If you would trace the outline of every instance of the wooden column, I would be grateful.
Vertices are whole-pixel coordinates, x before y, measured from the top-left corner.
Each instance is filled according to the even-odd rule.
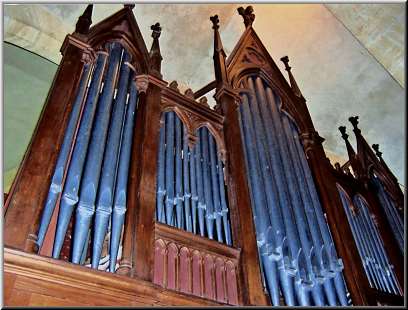
[[[367,298],[366,292],[370,289],[363,267],[359,258],[359,254],[345,213],[340,198],[335,182],[330,171],[330,164],[324,152],[322,145],[323,140],[315,130],[314,132],[301,134],[301,136],[307,157],[315,182],[317,190],[319,194],[322,207],[327,216],[327,220],[337,251],[339,257],[343,259],[344,267],[343,274],[354,305],[374,305]]]
[[[154,253],[154,229],[155,219],[156,195],[157,157],[159,140],[161,105],[161,88],[166,86],[166,83],[159,79],[149,75],[149,76],[138,76],[136,83],[144,87],[148,85],[144,99],[141,103],[140,109],[137,118],[139,133],[135,132],[136,138],[134,142],[138,148],[139,153],[136,157],[137,161],[132,160],[131,167],[131,178],[136,174],[135,182],[130,181],[137,187],[129,187],[129,211],[133,208],[135,213],[134,220],[135,225],[130,226],[133,235],[132,264],[132,276],[136,276],[144,280],[153,281]]]
[[[51,87],[39,120],[31,141],[25,154],[18,173],[14,181],[5,206],[5,221],[4,242],[6,246],[20,249],[32,253],[37,251],[36,241],[38,228],[41,214],[63,138],[83,69],[84,63],[94,61],[95,55],[90,46],[73,35],[67,35],[61,49],[63,57]]]

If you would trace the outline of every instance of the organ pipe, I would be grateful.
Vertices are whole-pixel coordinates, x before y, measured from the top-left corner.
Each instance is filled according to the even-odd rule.
[[[111,218],[115,183],[117,169],[119,148],[125,109],[129,80],[130,67],[126,64],[130,59],[129,55],[125,50],[124,52],[119,76],[119,80],[117,94],[113,107],[111,120],[107,140],[99,186],[96,205],[96,210],[94,228],[93,244],[92,269],[98,267],[104,239],[107,231],[110,218]]]
[[[116,78],[118,71],[122,49],[120,45],[113,43],[111,47],[108,67],[105,78],[103,90],[99,101],[93,126],[85,168],[83,177],[81,181],[81,190],[78,205],[76,212],[74,233],[75,237],[73,240],[72,263],[79,263],[80,258],[88,230],[91,224],[91,220],[95,212],[95,202],[98,189],[99,181],[107,135],[115,86]]]
[[[126,209],[126,198],[128,174],[135,116],[137,104],[137,89],[132,81],[135,74],[129,65],[131,58],[128,52],[118,43],[113,42],[108,45],[107,52],[99,51],[93,71],[91,65],[85,65],[78,90],[69,119],[46,203],[44,208],[39,231],[39,246],[43,241],[55,204],[60,203],[53,253],[53,258],[58,258],[64,241],[66,232],[74,209],[77,206],[74,231],[72,238],[72,263],[82,264],[86,261],[89,244],[92,250],[92,268],[99,267],[102,248],[108,232],[110,237],[108,242],[109,254],[103,259],[106,265],[109,264],[112,273],[115,269]],[[67,174],[65,184],[61,183],[63,174]],[[58,191],[63,193],[59,202]],[[69,159],[70,148],[72,151],[71,159]]]
[[[273,305],[279,305],[279,291],[281,291],[287,305],[347,305],[347,293],[341,273],[342,265],[335,254],[331,238],[314,186],[304,152],[291,120],[281,112],[278,105],[280,100],[269,87],[265,86],[260,77],[250,77],[243,81],[249,91],[240,93],[242,101],[239,111],[241,134],[244,144],[246,163],[257,237],[262,267]]]
[[[197,143],[189,147],[186,128],[174,111],[164,112],[163,118],[165,123],[161,124],[158,157],[157,192],[157,215],[162,214],[163,200],[166,204],[165,212],[166,216],[158,217],[157,220],[178,228],[212,239],[216,238],[218,242],[231,244],[231,235],[228,214],[228,207],[225,194],[225,187],[223,169],[223,164],[218,155],[216,142],[212,134],[205,126],[197,130]],[[176,211],[176,220],[172,219],[174,210]],[[214,232],[214,219],[215,220],[216,236]]]
[[[100,87],[107,58],[105,53],[99,51],[97,59],[96,66],[89,89],[75,144],[71,159],[61,200],[53,250],[53,258],[58,258],[61,250],[72,213],[79,199],[78,194],[85,161],[94,117],[98,101]]]
[[[41,247],[58,199],[63,187],[63,178],[67,168],[69,155],[73,142],[75,139],[75,133],[77,126],[83,107],[84,99],[86,94],[87,86],[92,70],[92,66],[86,63],[82,74],[79,87],[68,122],[63,141],[58,157],[51,184],[42,215],[38,234],[37,243],[40,249]]]

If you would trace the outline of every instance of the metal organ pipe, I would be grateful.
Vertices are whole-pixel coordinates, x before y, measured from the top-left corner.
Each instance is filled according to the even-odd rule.
[[[317,195],[305,155],[291,122],[279,109],[272,90],[264,85],[262,79],[249,77],[246,82],[249,93],[241,92],[242,103],[239,110],[239,117],[241,121],[241,135],[244,142],[249,185],[254,212],[254,218],[263,270],[270,293],[273,305],[279,305],[279,290],[281,290],[287,305],[326,305],[347,305],[346,291],[341,273],[342,265],[335,254],[333,244]],[[270,250],[264,249],[267,243]]]
[[[85,264],[90,240],[92,240],[92,268],[98,268],[102,249],[106,236],[110,237],[108,248],[110,252],[103,260],[105,265],[110,264],[110,271],[114,273],[126,209],[126,197],[128,174],[135,115],[137,102],[137,90],[133,81],[134,73],[129,64],[131,57],[118,42],[108,43],[108,52],[99,51],[92,74],[90,65],[85,65],[75,102],[70,117],[54,173],[56,182],[66,171],[65,185],[59,182],[62,193],[60,202],[54,192],[55,182],[50,185],[50,194],[44,209],[39,232],[42,242],[55,204],[60,203],[60,207],[52,255],[55,259],[59,257],[73,210],[77,205],[74,232],[72,238],[72,263]],[[80,107],[84,97],[86,97],[82,112]],[[73,149],[70,162],[68,156],[71,148]],[[90,84],[87,90],[87,83],[90,78]],[[78,128],[75,139],[75,128]]]
[[[73,244],[72,259],[72,263],[79,263],[86,238],[86,235],[91,223],[91,220],[95,212],[95,202],[98,189],[99,181],[108,129],[115,87],[115,83],[122,51],[121,45],[113,43],[111,47],[108,67],[101,96],[99,100],[94,123],[83,177],[81,181],[81,189],[79,201],[76,213]]]
[[[126,107],[126,113],[123,128],[120,149],[119,161],[117,171],[117,176],[115,190],[114,203],[112,221],[111,241],[110,246],[110,271],[114,273],[120,241],[120,238],[124,225],[127,202],[127,188],[130,160],[134,127],[136,115],[138,98],[138,93],[133,78],[134,74],[132,74],[129,92],[129,98]]]
[[[127,64],[130,60],[129,54],[124,50],[120,73],[117,94],[113,107],[112,115],[107,139],[98,191],[96,206],[96,214],[95,216],[92,257],[92,269],[98,267],[103,244],[112,212],[115,182],[116,176],[121,134],[124,116],[129,80],[129,73],[130,69]]]
[[[42,215],[38,234],[37,243],[40,249],[44,240],[49,224],[60,194],[63,188],[63,179],[68,163],[68,159],[72,144],[75,138],[75,133],[78,122],[80,118],[81,112],[84,106],[84,100],[86,93],[88,81],[91,75],[92,70],[92,66],[88,64],[85,64],[81,78],[79,87],[68,122],[63,141],[58,157],[54,173],[51,182],[51,184]]]
[[[228,208],[225,195],[225,187],[222,162],[217,155],[217,146],[214,138],[206,127],[201,127],[197,132],[197,143],[193,146],[188,145],[188,133],[184,125],[174,111],[164,112],[163,118],[165,121],[160,130],[159,152],[158,156],[157,195],[157,214],[161,214],[160,209],[163,205],[162,200],[166,200],[166,216],[157,220],[172,226],[212,239],[214,238],[214,219],[216,219],[217,237],[218,242],[224,242],[224,236],[227,244],[231,246],[231,235],[228,214]],[[176,210],[176,222],[171,218],[175,206]],[[176,195],[174,199],[174,189]]]
[[[87,151],[91,133],[92,125],[96,109],[103,73],[108,55],[100,51],[97,58],[96,67],[93,74],[78,132],[68,171],[60,204],[60,208],[56,230],[53,252],[53,258],[58,258],[60,253],[72,214],[74,208],[78,201],[78,194]]]

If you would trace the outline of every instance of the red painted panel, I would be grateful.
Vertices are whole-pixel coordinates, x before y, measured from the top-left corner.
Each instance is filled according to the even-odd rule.
[[[176,290],[177,288],[176,284],[177,282],[177,262],[178,250],[177,246],[173,243],[168,244],[167,252],[168,250],[167,259],[167,288],[170,289]]]
[[[215,274],[216,294],[216,300],[220,301],[221,302],[227,302],[225,291],[225,274],[224,270],[225,266],[224,262],[221,258],[217,258],[216,260],[215,267]]]
[[[228,303],[234,305],[238,305],[237,281],[236,272],[234,264],[230,261],[229,260],[226,264],[226,276],[228,299]]]
[[[215,299],[215,294],[214,277],[213,272],[214,274],[214,260],[212,256],[210,255],[206,255],[204,259],[204,288],[205,286],[204,292],[204,296],[209,299]]]
[[[200,252],[196,251],[194,251],[192,257],[192,274],[193,294],[197,296],[202,296],[202,288],[201,281],[202,283],[201,257]]]
[[[164,285],[163,281],[164,279],[165,267],[164,269],[165,259],[166,247],[164,242],[160,239],[159,239],[155,241],[155,245],[154,266],[154,277],[153,282],[158,285],[162,286]]]
[[[184,247],[180,249],[180,254],[179,275],[179,285],[180,291],[187,293],[192,293],[191,276],[190,255],[190,254],[189,250],[185,247]]]

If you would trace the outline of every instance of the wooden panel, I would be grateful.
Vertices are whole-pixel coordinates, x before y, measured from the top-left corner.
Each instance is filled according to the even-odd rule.
[[[239,305],[238,295],[238,278],[236,274],[237,266],[239,265],[240,251],[212,240],[195,235],[186,231],[181,230],[162,224],[156,223],[155,226],[156,249],[155,254],[155,265],[154,275],[155,283],[159,284],[168,289],[175,290],[227,304]],[[168,273],[163,273],[162,261],[166,262],[164,268]],[[166,253],[164,259],[161,253]]]

